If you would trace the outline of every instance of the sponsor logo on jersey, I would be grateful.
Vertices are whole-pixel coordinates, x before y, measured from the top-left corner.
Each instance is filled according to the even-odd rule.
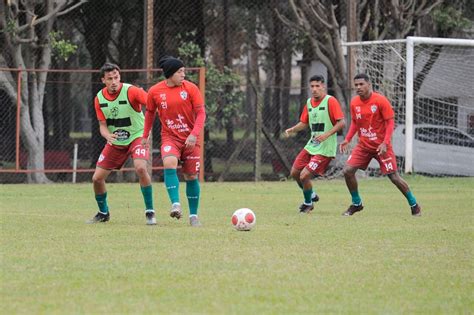
[[[377,135],[376,133],[372,131],[372,127],[370,126],[368,129],[364,128],[360,128],[360,135],[363,137],[369,138],[368,139],[373,141],[377,140]]]
[[[179,132],[188,132],[190,129],[187,123],[184,122],[184,118],[186,118],[180,114],[178,114],[177,118],[174,120],[170,119],[166,119],[166,124],[169,129],[176,130]]]
[[[186,100],[188,95],[186,91],[182,91],[181,90],[180,95],[183,100]]]
[[[117,134],[117,140],[121,141],[126,140],[130,137],[130,133],[127,131],[122,129],[118,129],[113,132],[116,136]]]

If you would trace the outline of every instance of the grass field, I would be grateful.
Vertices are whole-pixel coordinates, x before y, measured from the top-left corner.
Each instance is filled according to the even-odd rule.
[[[108,184],[111,221],[105,224],[88,225],[83,222],[95,214],[96,207],[91,184],[34,185],[0,185],[1,265],[1,314],[106,314],[141,313],[178,314],[245,314],[346,313],[369,314],[466,314],[474,312],[474,240],[473,225],[474,178],[428,178],[415,176],[406,178],[423,208],[423,217],[413,218],[405,199],[386,178],[360,180],[360,189],[366,209],[350,218],[339,215],[348,207],[350,199],[343,180],[313,181],[321,199],[311,215],[299,215],[296,210],[302,198],[294,182],[236,183],[202,183],[201,220],[205,226],[196,229],[188,226],[188,220],[174,221],[167,215],[168,204],[162,182],[154,185],[155,205],[158,210],[158,226],[146,226],[138,184]],[[251,232],[238,232],[232,229],[230,222],[232,211],[241,207],[251,207],[257,215],[257,227]]]

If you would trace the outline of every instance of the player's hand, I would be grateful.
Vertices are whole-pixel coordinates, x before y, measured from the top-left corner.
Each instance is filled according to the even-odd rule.
[[[148,138],[142,137],[141,140],[141,145],[146,148],[148,147],[149,137]]]
[[[382,143],[378,146],[377,151],[377,153],[380,155],[382,155],[386,153],[387,151],[387,147],[386,143]]]
[[[187,138],[185,142],[186,148],[191,149],[189,148],[193,148],[196,144],[197,140],[197,137],[194,135],[190,134]]]
[[[343,140],[345,141],[341,142],[339,148],[340,146],[340,152],[344,154],[348,153],[348,148],[349,142],[347,140]]]
[[[295,134],[293,127],[291,128],[286,129],[284,134],[286,138],[288,138],[294,134]]]
[[[105,137],[105,138],[108,144],[112,145],[115,140],[116,140],[118,136],[116,134],[110,133]]]
[[[321,142],[325,141],[328,137],[329,136],[325,133],[322,134],[314,137],[314,141],[315,140],[321,143]]]

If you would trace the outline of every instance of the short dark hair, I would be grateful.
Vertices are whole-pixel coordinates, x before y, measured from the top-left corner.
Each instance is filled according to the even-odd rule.
[[[365,81],[370,83],[370,79],[368,75],[364,73],[358,73],[360,74],[356,74],[354,77],[354,80],[361,79],[365,80]]]
[[[321,75],[312,75],[314,76],[310,77],[309,82],[315,81],[319,82],[324,83],[325,81],[324,77]]]
[[[100,69],[100,75],[102,79],[104,77],[106,72],[110,72],[116,70],[120,73],[120,69],[118,65],[111,63],[105,63]]]

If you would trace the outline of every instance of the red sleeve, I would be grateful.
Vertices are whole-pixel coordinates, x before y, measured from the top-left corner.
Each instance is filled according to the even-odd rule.
[[[197,137],[200,133],[203,128],[206,117],[205,108],[204,106],[200,106],[196,108],[195,109],[196,117],[193,129],[191,132],[191,134]]]
[[[381,113],[384,120],[394,119],[394,112],[392,107],[390,103],[386,97],[380,94],[379,101],[382,106],[381,107]]]
[[[96,113],[97,119],[100,121],[105,121],[106,119],[100,107],[99,102],[97,96],[96,96],[94,100],[94,105]]]
[[[350,142],[357,131],[357,127],[356,122],[354,118],[355,116],[353,110],[353,106],[350,106],[351,122],[348,132],[345,138],[346,142]],[[352,105],[352,100],[351,103]]]
[[[146,107],[145,119],[143,136],[144,138],[148,138],[149,134],[154,122],[156,113],[156,104],[155,104],[153,96],[154,94],[152,89],[151,88],[147,96]]]
[[[134,110],[138,112],[141,111],[141,106],[147,104],[147,93],[141,88],[139,88],[135,86],[131,86],[128,90],[128,98]]]
[[[190,91],[190,98],[193,105],[193,108],[198,108],[196,107],[204,106],[204,101],[200,91],[198,87],[194,84],[190,84],[189,93]]]
[[[328,101],[328,109],[330,118],[333,125],[334,125],[340,120],[344,119],[344,115],[341,108],[340,104],[336,98],[334,97],[330,97]]]
[[[301,122],[305,124],[309,124],[308,110],[306,104],[305,104],[303,108],[302,112],[300,116],[300,122]]]
[[[196,116],[193,129],[191,132],[191,134],[197,137],[200,133],[203,128],[206,117],[205,107],[204,104],[204,100],[199,89],[196,84],[190,83],[188,90],[193,107],[193,110]]]
[[[391,119],[384,121],[386,122],[385,129],[386,130],[384,139],[384,143],[386,144],[390,144],[392,135],[394,130],[394,120],[392,117]]]
[[[345,138],[346,141],[349,142],[350,142],[354,135],[356,134],[357,130],[356,124],[352,121],[351,120],[351,124],[347,134]]]

